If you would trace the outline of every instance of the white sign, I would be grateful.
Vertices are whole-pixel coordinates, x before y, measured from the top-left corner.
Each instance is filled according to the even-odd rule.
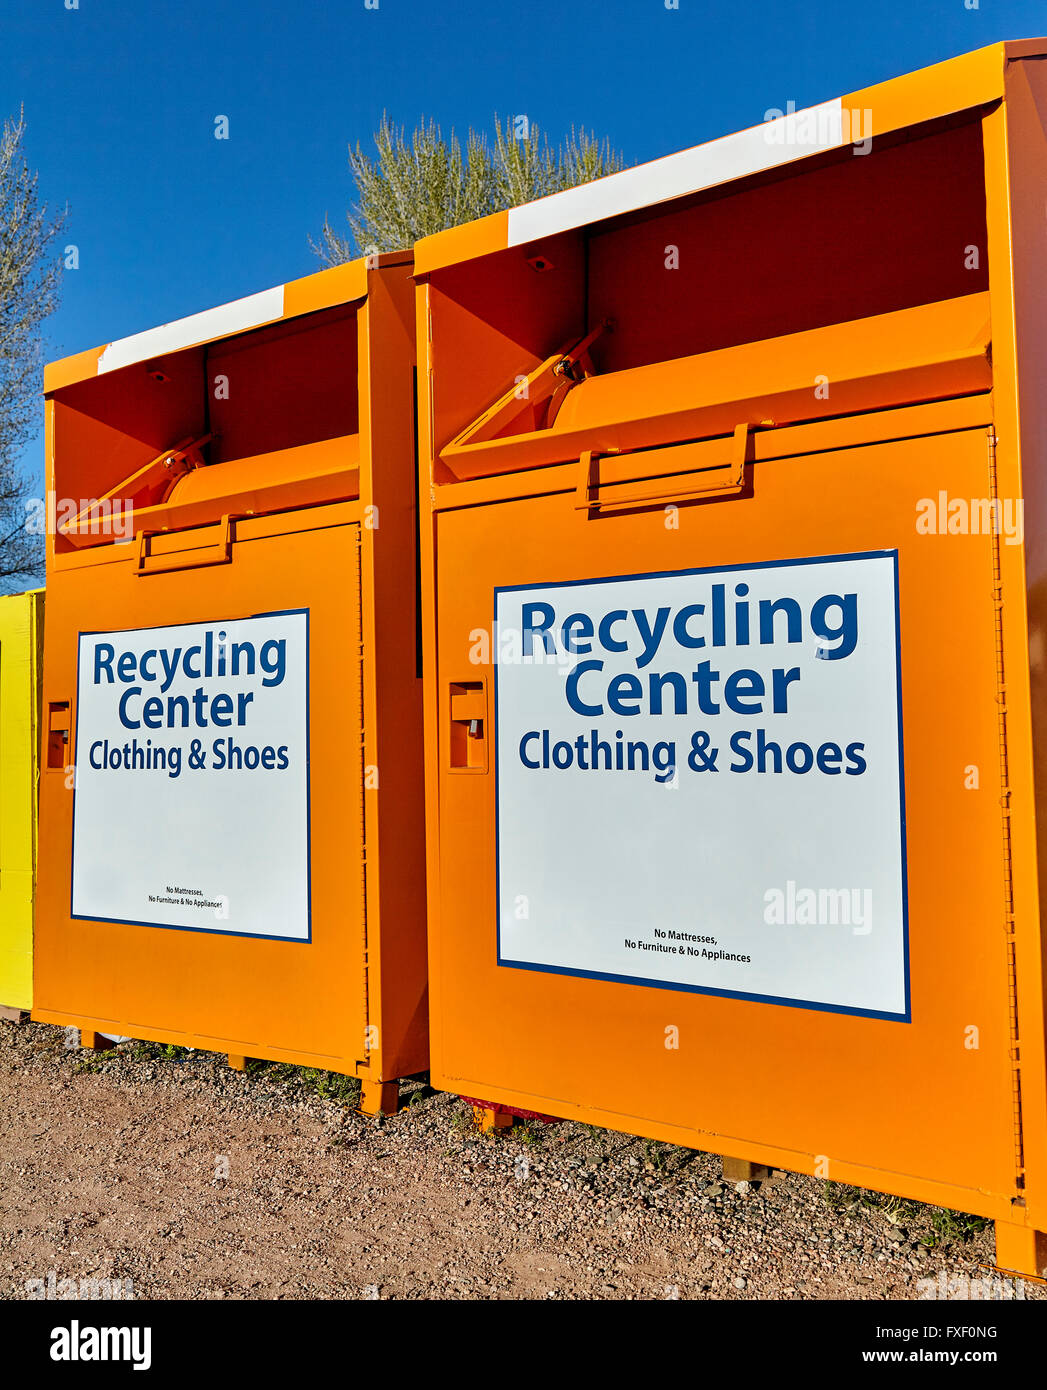
[[[909,1005],[896,552],[880,552],[582,582],[498,589],[495,593],[499,964],[908,1021]]]
[[[72,894],[72,917],[301,941],[310,940],[308,709],[308,614],[292,612],[136,630],[79,634]]]

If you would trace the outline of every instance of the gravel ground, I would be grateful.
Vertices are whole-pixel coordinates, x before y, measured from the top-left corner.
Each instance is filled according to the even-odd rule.
[[[930,1208],[778,1172],[761,1184],[724,1184],[717,1157],[572,1123],[530,1124],[491,1137],[478,1133],[463,1102],[415,1082],[403,1083],[400,1115],[367,1120],[351,1110],[354,1082],[259,1062],[247,1075],[230,1071],[223,1057],[131,1042],[106,1055],[71,1049],[57,1027],[0,1022],[0,1298],[25,1299],[32,1280],[131,1280],[136,1299],[667,1299],[915,1299],[929,1296],[925,1280],[957,1280],[951,1296],[970,1296],[964,1280],[985,1280],[992,1260],[991,1226]],[[1007,1282],[1001,1294],[1043,1300],[1042,1286]]]

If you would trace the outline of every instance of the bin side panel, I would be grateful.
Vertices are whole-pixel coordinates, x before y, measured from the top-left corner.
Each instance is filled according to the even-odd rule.
[[[1047,635],[1047,406],[1047,257],[1043,197],[1047,179],[1047,65],[1042,58],[1008,63],[1005,76],[1006,101],[984,121],[989,222],[989,248],[999,486],[1002,495],[1022,499],[1025,546],[1002,548],[1001,575],[1004,591],[1003,619],[1014,870],[1015,962],[1022,1084],[1023,1145],[1027,1170],[1027,1220],[1041,1231],[1047,1227],[1047,973],[1047,710],[1044,652]]]
[[[414,289],[409,266],[370,272],[366,323],[361,328],[362,496],[365,524],[361,529],[365,671],[366,770],[364,781],[368,825],[369,991],[372,1013],[380,1014],[380,1065],[383,1078],[411,1075],[428,1067],[428,977],[426,956],[425,843],[421,675],[419,670],[417,485],[413,412],[403,408],[414,396]]]

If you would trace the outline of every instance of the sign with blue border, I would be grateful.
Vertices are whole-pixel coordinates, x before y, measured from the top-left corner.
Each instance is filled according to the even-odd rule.
[[[75,752],[71,913],[74,918],[304,942],[311,940],[310,889],[308,610],[295,610],[142,629],[79,633]]]
[[[507,966],[901,1021],[910,1020],[897,551],[885,551],[495,589],[498,963]]]

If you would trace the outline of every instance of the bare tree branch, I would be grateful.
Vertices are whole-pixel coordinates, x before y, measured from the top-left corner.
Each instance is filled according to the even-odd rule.
[[[43,352],[41,326],[58,303],[61,269],[58,257],[50,251],[65,217],[50,218],[38,198],[38,175],[28,167],[23,150],[25,119],[21,111],[17,119],[5,120],[0,137],[0,538],[0,583],[9,589],[14,581],[31,582],[39,578],[43,562],[43,539],[26,526],[27,483],[18,466],[19,454],[37,428]]]

